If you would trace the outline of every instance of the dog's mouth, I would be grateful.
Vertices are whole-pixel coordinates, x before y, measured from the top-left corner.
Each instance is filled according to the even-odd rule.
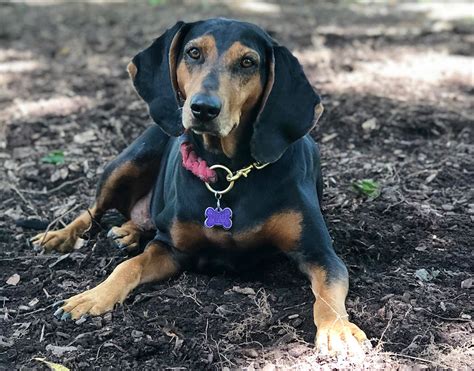
[[[220,127],[217,123],[209,122],[208,123],[194,122],[190,128],[192,132],[198,135],[208,135],[217,138],[221,139],[226,137],[232,133],[237,127],[237,123],[233,123],[230,129],[224,129]]]

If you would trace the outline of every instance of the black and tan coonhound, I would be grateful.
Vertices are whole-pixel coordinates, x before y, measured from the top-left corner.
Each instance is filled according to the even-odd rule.
[[[36,236],[33,241],[48,251],[71,251],[77,239],[109,209],[117,209],[129,219],[120,227],[113,227],[109,234],[118,247],[136,248],[143,233],[152,231],[152,237],[142,253],[118,265],[109,277],[96,287],[65,300],[55,314],[63,319],[76,319],[84,315],[99,315],[112,310],[117,303],[121,303],[134,288],[143,283],[165,279],[185,269],[197,269],[208,271],[212,268],[240,269],[266,257],[269,251],[279,251],[292,258],[309,278],[315,298],[314,321],[317,328],[316,345],[323,352],[361,352],[366,336],[357,326],[349,321],[345,306],[348,284],[348,270],[335,252],[321,212],[322,181],[318,146],[308,134],[323,111],[320,98],[308,81],[298,61],[288,49],[278,44],[262,29],[252,24],[228,19],[213,19],[191,23],[179,22],[133,58],[127,67],[136,91],[148,105],[150,115],[155,123],[106,167],[99,183],[95,204],[63,229]]]

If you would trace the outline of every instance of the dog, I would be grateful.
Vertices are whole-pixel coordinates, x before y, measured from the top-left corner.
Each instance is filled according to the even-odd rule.
[[[250,23],[219,18],[191,23],[179,22],[134,57],[127,68],[138,95],[147,103],[153,124],[105,168],[100,180],[94,205],[64,228],[37,235],[31,240],[48,251],[69,252],[78,240],[108,209],[117,209],[128,219],[123,225],[110,229],[109,236],[119,248],[137,249],[142,235],[151,231],[152,235],[143,252],[118,265],[107,279],[96,287],[61,302],[55,315],[63,320],[99,315],[112,310],[117,303],[122,303],[130,292],[140,284],[167,279],[186,269],[206,271],[215,268],[238,270],[264,258],[269,251],[278,251],[291,258],[308,277],[315,297],[314,322],[317,328],[316,347],[322,353],[361,353],[367,338],[363,331],[348,320],[345,304],[348,287],[348,271],[334,250],[320,207],[323,187],[318,146],[308,134],[322,114],[321,100],[308,81],[298,61],[287,48],[278,44],[262,29]]]

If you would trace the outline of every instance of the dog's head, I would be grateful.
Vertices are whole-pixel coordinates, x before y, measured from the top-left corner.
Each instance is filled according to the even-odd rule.
[[[234,155],[241,131],[247,129],[252,131],[250,147],[252,155],[259,162],[273,162],[279,159],[289,145],[307,133],[311,129],[322,112],[319,96],[313,90],[296,58],[284,47],[278,45],[261,28],[248,23],[224,19],[213,19],[192,23],[179,22],[157,39],[146,49],[134,57],[127,69],[140,96],[148,103],[151,117],[168,135],[177,136],[187,129],[203,137],[206,148],[222,150],[229,158]]]

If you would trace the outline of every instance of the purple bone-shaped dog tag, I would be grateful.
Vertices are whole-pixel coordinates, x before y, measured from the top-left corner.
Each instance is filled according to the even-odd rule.
[[[217,226],[221,226],[225,229],[229,230],[232,226],[232,210],[227,207],[223,209],[217,208],[208,207],[205,211],[205,216],[206,218],[204,223],[205,227],[210,228]]]

